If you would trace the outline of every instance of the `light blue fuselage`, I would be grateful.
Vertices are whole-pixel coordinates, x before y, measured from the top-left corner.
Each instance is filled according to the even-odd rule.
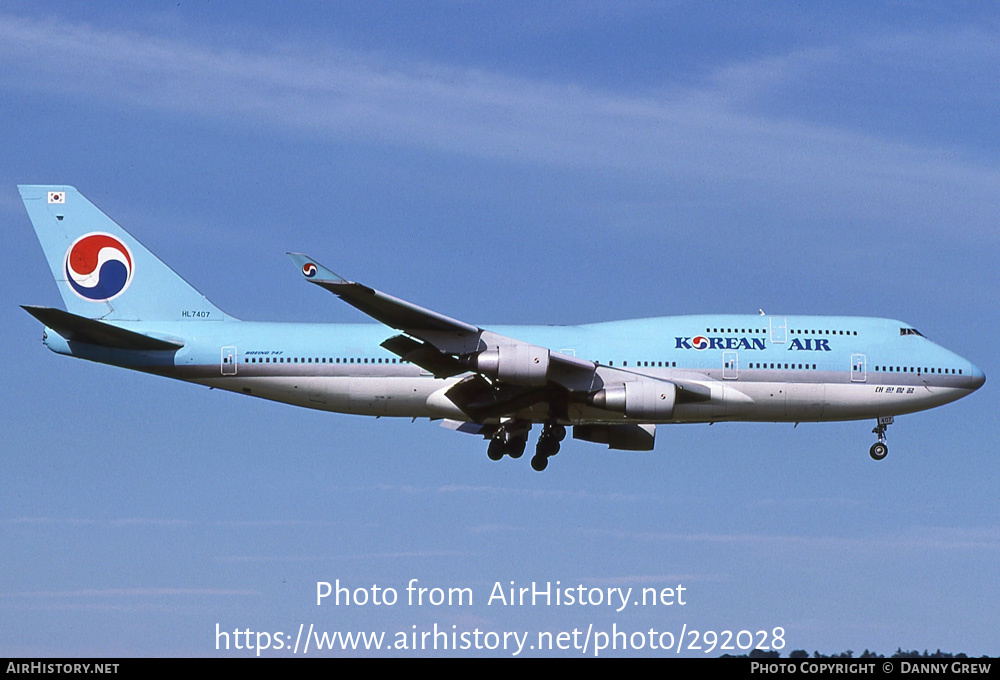
[[[923,410],[959,399],[984,384],[983,373],[966,359],[931,342],[901,321],[859,317],[702,315],[642,319],[571,326],[490,326],[493,331],[600,364],[598,374],[623,372],[667,380],[683,380],[705,385],[713,392],[708,402],[678,403],[668,422],[755,421],[824,421],[874,418]],[[465,417],[445,400],[433,398],[464,376],[439,379],[379,347],[394,332],[377,324],[310,324],[188,320],[178,322],[117,322],[119,326],[152,336],[183,339],[185,346],[176,351],[136,352],[67,342],[49,330],[47,345],[57,352],[301,406],[346,413],[411,417]],[[623,422],[629,418],[580,403],[571,405],[569,423]],[[546,406],[535,404],[516,416],[542,422],[549,418]]]

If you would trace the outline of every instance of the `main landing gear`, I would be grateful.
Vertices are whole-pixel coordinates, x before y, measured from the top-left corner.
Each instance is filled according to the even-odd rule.
[[[884,459],[888,452],[888,448],[886,444],[886,431],[888,426],[893,423],[893,416],[878,418],[877,426],[871,431],[878,436],[878,442],[872,445],[870,449],[870,457],[874,460],[878,461]]]
[[[488,447],[487,456],[494,461],[498,461],[506,455],[516,459],[522,456],[526,447],[528,432],[531,424],[522,425],[514,423],[501,426],[493,436]]]
[[[562,425],[555,423],[547,423],[544,427],[536,445],[536,452],[531,461],[531,465],[533,469],[539,472],[545,470],[548,464],[548,459],[558,453],[560,448],[560,442],[566,437],[566,428]]]
[[[499,427],[491,439],[488,446],[487,455],[491,460],[498,461],[507,456],[517,459],[522,456],[526,448],[528,434],[532,424],[527,421],[507,421]],[[544,424],[541,434],[538,439],[535,452],[531,459],[531,465],[534,470],[541,471],[545,470],[548,464],[548,459],[559,452],[561,442],[567,434],[566,427],[554,422]]]

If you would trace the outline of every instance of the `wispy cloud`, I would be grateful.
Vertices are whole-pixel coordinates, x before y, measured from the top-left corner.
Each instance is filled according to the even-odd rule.
[[[197,526],[206,527],[241,528],[271,528],[282,529],[290,527],[300,527],[338,526],[344,522],[336,522],[301,520],[196,520],[173,518],[147,518],[143,517],[121,518],[29,517],[18,517],[0,520],[0,525],[21,526],[40,526],[105,527],[120,528],[141,527],[180,528]]]
[[[615,577],[579,577],[579,581],[591,587],[596,586],[626,587],[630,586],[647,587],[656,585],[673,586],[681,583],[723,581],[729,581],[730,577],[717,574],[678,573],[674,574],[645,574],[627,575]]]
[[[375,490],[414,494],[454,495],[470,494],[478,496],[526,496],[533,499],[545,498],[559,500],[572,499],[611,502],[631,502],[643,499],[650,500],[660,498],[651,494],[621,493],[595,493],[584,490],[568,490],[505,487],[485,485],[458,485],[453,484],[437,486],[386,485],[376,485]]]
[[[807,214],[819,208],[840,215],[883,217],[889,225],[949,230],[961,222],[965,234],[992,237],[1000,173],[996,167],[965,159],[950,149],[884,137],[863,130],[740,108],[757,89],[795,82],[820,64],[850,71],[843,48],[812,49],[727,66],[702,83],[658,92],[605,91],[436,63],[403,63],[376,55],[314,46],[208,46],[178,39],[6,16],[0,19],[0,89],[26,88],[107,106],[136,106],[168,114],[194,115],[252,134],[262,126],[292,134],[399,145],[495,159],[641,177],[662,187],[696,187],[708,197],[714,184],[745,187],[746,201],[767,200]],[[907,58],[920,48],[943,50],[935,36],[908,36],[882,61]],[[885,40],[881,49],[891,50],[892,40]]]
[[[184,527],[196,524],[194,520],[151,518],[107,518],[103,519],[63,517],[18,517],[0,520],[0,524],[4,524],[12,526],[64,526],[83,527],[87,526],[124,527],[144,526],[167,527]]]
[[[794,509],[798,511],[805,508],[823,508],[827,510],[844,509],[853,509],[862,508],[872,504],[868,501],[843,497],[818,497],[814,498],[762,498],[750,502],[750,507],[761,508],[770,508],[774,507]]]
[[[869,549],[879,552],[911,549],[922,550],[1000,550],[1000,529],[967,529],[959,530],[919,527],[901,533],[876,536],[851,536],[768,534],[751,532],[720,533],[712,532],[679,533],[675,532],[635,532],[615,530],[594,530],[594,532],[626,539],[654,542],[704,543],[709,544],[734,545],[768,549],[785,548],[822,550],[853,551]]]
[[[54,591],[32,591],[4,593],[0,591],[0,598],[65,598],[120,597],[203,596],[242,596],[259,595],[259,591],[249,590],[222,589],[182,588],[162,588],[138,587],[136,588],[85,589]]]
[[[307,555],[238,555],[220,558],[219,562],[252,563],[312,563],[342,561],[373,560],[402,560],[468,557],[471,553],[466,551],[428,550],[416,551],[383,552],[369,553],[341,554]]]

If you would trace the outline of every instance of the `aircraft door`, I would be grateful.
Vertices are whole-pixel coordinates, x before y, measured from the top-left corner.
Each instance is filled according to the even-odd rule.
[[[852,354],[851,359],[851,378],[852,382],[866,382],[866,355],[862,354]]]
[[[770,327],[770,336],[772,344],[784,344],[787,340],[787,321],[786,317],[775,317],[769,317]]]
[[[738,353],[734,351],[725,351],[723,354],[723,379],[738,379]]]
[[[236,375],[237,371],[237,348],[234,346],[225,346],[221,348],[221,371],[222,375]]]

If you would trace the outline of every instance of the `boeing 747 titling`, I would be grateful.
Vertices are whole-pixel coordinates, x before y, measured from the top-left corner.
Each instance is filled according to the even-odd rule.
[[[651,318],[570,326],[496,326],[488,329],[437,313],[339,276],[304,254],[288,254],[302,276],[373,318],[379,324],[310,324],[243,322],[221,311],[71,186],[19,186],[20,193],[67,308],[23,307],[45,326],[43,341],[53,352],[304,407],[353,414],[438,419],[448,428],[486,437],[490,459],[521,458],[533,425],[542,428],[530,465],[543,471],[571,427],[574,438],[628,450],[652,450],[657,424],[733,421],[778,422],[876,420],[870,456],[878,461],[887,455],[886,429],[896,416],[940,406],[968,395],[983,385],[986,377],[972,362],[930,341],[908,323],[882,318],[762,315],[707,315]]]

